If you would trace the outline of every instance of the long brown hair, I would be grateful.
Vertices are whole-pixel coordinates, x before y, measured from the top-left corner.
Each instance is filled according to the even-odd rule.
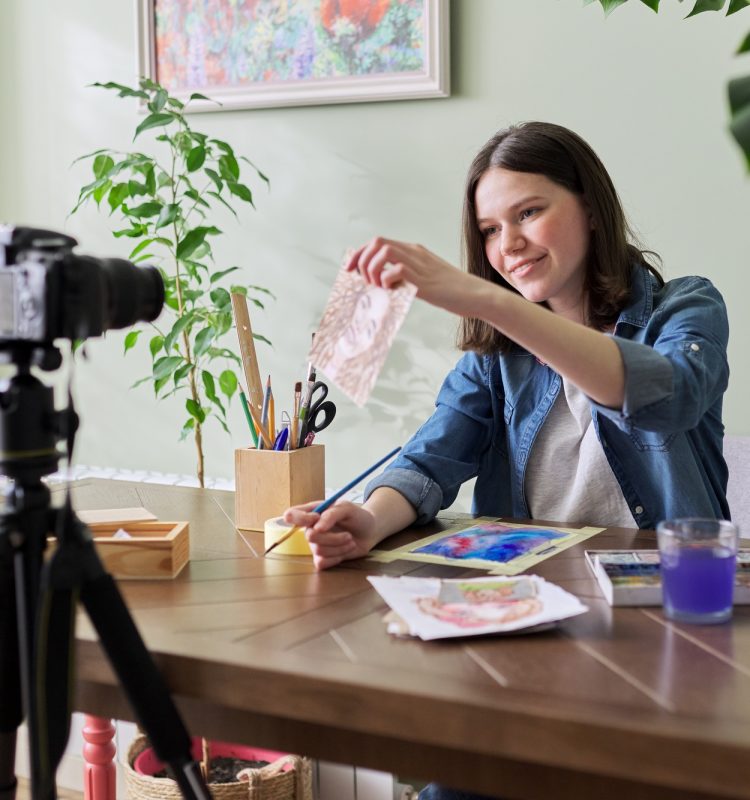
[[[633,265],[640,263],[664,283],[656,267],[647,260],[646,255],[658,258],[656,254],[639,248],[609,174],[592,148],[577,134],[559,125],[541,122],[527,122],[499,131],[482,148],[472,162],[466,180],[463,210],[463,264],[467,271],[515,291],[490,265],[485,252],[485,242],[477,224],[475,197],[478,181],[490,169],[500,167],[511,171],[540,174],[584,199],[591,214],[592,229],[584,283],[584,293],[587,303],[587,325],[600,330],[612,325],[630,297]],[[459,329],[458,346],[463,350],[471,350],[484,354],[507,352],[513,343],[487,322],[474,318],[463,318]]]

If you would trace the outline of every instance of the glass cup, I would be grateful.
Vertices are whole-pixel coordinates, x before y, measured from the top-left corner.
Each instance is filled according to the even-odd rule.
[[[731,618],[738,537],[738,529],[729,521],[694,518],[663,521],[656,526],[660,555],[664,612],[666,617],[676,621],[699,624],[712,624],[725,622]]]

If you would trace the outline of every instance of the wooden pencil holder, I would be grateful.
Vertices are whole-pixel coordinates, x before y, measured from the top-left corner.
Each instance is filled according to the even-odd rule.
[[[325,452],[324,445],[314,445],[290,451],[280,451],[249,449],[235,449],[235,524],[237,528],[262,531],[266,520],[281,515],[290,506],[317,500],[323,500],[325,496]]]

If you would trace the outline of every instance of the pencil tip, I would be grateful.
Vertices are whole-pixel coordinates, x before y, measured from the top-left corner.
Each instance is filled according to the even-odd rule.
[[[295,392],[301,392],[302,386],[302,385],[301,381],[299,381],[295,383]]]

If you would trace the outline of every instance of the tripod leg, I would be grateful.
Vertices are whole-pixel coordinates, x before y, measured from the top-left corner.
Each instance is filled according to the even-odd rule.
[[[3,551],[0,555],[0,800],[13,800],[16,786],[15,771],[16,731],[22,720],[17,632],[15,585],[11,558],[9,552]],[[0,548],[5,543],[0,539]]]
[[[159,758],[169,766],[173,777],[185,797],[207,800],[211,797],[197,763],[191,758],[191,739],[170,696],[165,682],[155,665],[142,640],[112,577],[105,573],[82,585],[80,598],[98,634],[103,647],[143,728],[146,732]]]
[[[15,765],[16,730],[9,732],[0,732],[0,800],[14,800],[16,792]]]

